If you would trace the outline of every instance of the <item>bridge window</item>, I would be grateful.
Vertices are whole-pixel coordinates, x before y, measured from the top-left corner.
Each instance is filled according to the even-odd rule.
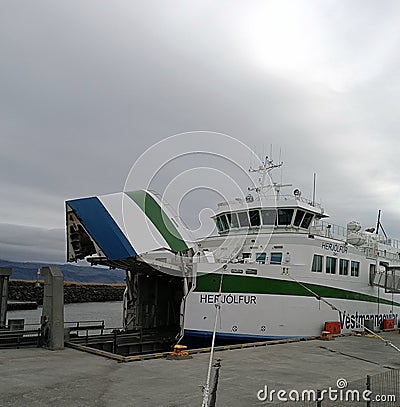
[[[249,223],[248,213],[246,212],[240,212],[236,215],[238,215],[239,221],[241,227],[249,227],[250,224]]]
[[[242,253],[242,256],[243,260],[248,259],[252,258],[251,257],[251,253]]]
[[[355,261],[351,261],[351,276],[358,277],[359,277],[359,274],[360,262]]]
[[[315,254],[314,254],[311,271],[314,272],[322,272],[323,264],[323,256]]]
[[[327,256],[326,259],[326,273],[331,274],[336,274],[336,268],[337,258]]]
[[[216,219],[216,225],[219,232],[223,232],[224,231],[229,230],[230,225],[230,221],[229,224],[225,214],[221,215],[219,215]]]
[[[259,210],[251,210],[249,211],[250,221],[250,225],[253,226],[260,226],[260,214]]]
[[[256,253],[256,262],[261,264],[265,264],[266,257],[266,253],[265,252],[263,253]]]
[[[303,218],[305,211],[297,209],[296,214],[294,222],[294,226],[299,227]]]
[[[262,221],[263,225],[275,225],[276,221],[276,211],[274,210],[263,210],[261,211]]]
[[[223,231],[223,227],[220,217],[217,217],[216,220],[216,225],[219,232],[222,232]]]
[[[349,260],[345,259],[340,259],[339,262],[339,275],[348,275],[349,265]]]
[[[222,224],[224,230],[228,230],[229,228],[228,222],[225,215],[222,215],[220,216]]]
[[[280,252],[271,252],[270,260],[270,264],[281,264],[282,260],[282,253]]]
[[[278,225],[290,225],[292,220],[294,210],[292,209],[278,209]]]
[[[237,214],[235,213],[227,213],[226,216],[230,227],[233,228],[238,228],[239,226],[238,220],[237,218]]]
[[[314,215],[311,213],[307,212],[304,216],[303,220],[301,224],[301,227],[307,229],[308,229],[312,220]]]

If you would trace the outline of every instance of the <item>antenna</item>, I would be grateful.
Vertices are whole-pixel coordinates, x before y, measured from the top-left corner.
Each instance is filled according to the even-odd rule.
[[[265,178],[273,169],[282,167],[283,163],[282,161],[277,164],[273,163],[275,162],[267,156],[262,161],[258,168],[250,168],[248,172],[256,172],[260,174],[258,178],[258,185],[255,187],[249,187],[248,190],[251,191],[255,191],[260,194],[265,190],[263,189],[268,189],[272,188],[275,190],[277,197],[279,194],[280,188],[286,186],[290,186],[293,184],[285,184],[274,182],[271,177],[271,183],[265,186]]]
[[[381,211],[379,208],[378,212],[377,223],[376,228],[376,232],[374,233],[378,234],[380,225],[380,221]]]
[[[376,234],[378,234],[379,230],[380,227],[382,231],[386,239],[387,237],[387,235],[384,229],[380,220],[381,218],[381,210],[378,211],[378,216],[376,230]]]
[[[316,173],[313,173],[313,185],[312,202],[312,206],[315,206],[316,187]]]

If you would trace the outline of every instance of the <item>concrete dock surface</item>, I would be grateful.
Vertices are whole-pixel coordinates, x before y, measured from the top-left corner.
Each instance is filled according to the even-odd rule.
[[[172,407],[201,406],[202,398],[201,386],[206,382],[209,353],[195,354],[192,359],[182,360],[157,359],[124,363],[68,348],[56,352],[39,348],[0,350],[0,405],[20,407],[48,406],[145,407]],[[328,341],[315,340],[235,350],[229,350],[215,353],[215,359],[222,359],[216,406],[242,407],[268,405],[257,399],[257,392],[264,387],[289,390],[320,389],[335,385],[340,377],[350,382],[393,369],[400,369],[400,353],[377,338],[347,336]],[[398,332],[385,332],[384,338],[400,348],[400,336]]]

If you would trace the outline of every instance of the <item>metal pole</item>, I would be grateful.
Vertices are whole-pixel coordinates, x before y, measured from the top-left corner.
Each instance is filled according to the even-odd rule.
[[[313,190],[312,199],[312,203],[313,207],[315,205],[316,193],[316,173],[314,173],[313,176]]]
[[[6,325],[7,313],[8,291],[8,283],[12,270],[11,268],[0,268],[0,328],[4,328]]]
[[[117,352],[117,332],[116,328],[113,332],[113,353],[116,354]]]
[[[378,215],[376,229],[375,233],[378,235],[380,224],[380,222],[381,210],[378,211]]]

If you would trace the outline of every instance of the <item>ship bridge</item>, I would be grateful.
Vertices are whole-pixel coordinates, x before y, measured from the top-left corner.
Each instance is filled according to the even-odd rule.
[[[145,328],[173,329],[177,335],[182,325],[183,313],[181,309],[182,300],[192,283],[189,263],[184,261],[192,256],[193,241],[188,237],[184,225],[167,204],[153,191],[139,190],[70,200],[66,201],[67,257],[68,263],[85,259],[93,265],[99,265],[126,270],[126,280],[127,286],[124,296],[124,325],[126,329]],[[158,267],[162,263],[164,267]]]

